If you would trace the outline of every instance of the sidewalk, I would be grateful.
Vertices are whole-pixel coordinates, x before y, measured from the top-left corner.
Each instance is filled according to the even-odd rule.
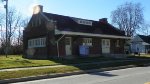
[[[70,72],[62,73],[57,73],[44,75],[32,76],[18,78],[14,78],[8,79],[0,80],[0,84],[12,83],[19,82],[30,81],[43,79],[52,78],[67,76],[76,75],[88,73],[92,73],[104,71],[115,70],[119,69],[132,68],[137,66],[135,65],[124,65],[126,66],[121,66],[111,67],[96,69],[82,70]],[[53,66],[44,66],[36,67],[20,68],[5,69],[1,69],[0,72],[7,71],[12,71],[23,70],[36,69],[49,68],[58,67],[69,66],[67,65],[55,65]],[[113,61],[97,62],[89,63],[75,64],[69,65],[72,66],[77,66],[91,64],[101,64],[103,65],[105,63],[122,62],[126,62],[135,61],[132,59],[133,60],[129,59],[127,60],[121,60]],[[150,64],[144,64],[144,66],[150,66]]]
[[[62,65],[58,65],[44,66],[30,67],[18,68],[4,69],[0,69],[0,72],[8,71],[12,71],[23,70],[38,69],[49,68],[61,67],[68,66],[78,66],[82,65],[95,64],[100,64],[109,63],[116,62],[120,62],[125,61],[123,62],[130,61],[134,61],[132,60],[119,60],[115,61],[111,61],[99,62],[88,63],[74,64]]]

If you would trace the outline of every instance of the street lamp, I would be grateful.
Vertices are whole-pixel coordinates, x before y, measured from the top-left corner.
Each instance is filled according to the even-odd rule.
[[[7,58],[8,50],[8,33],[7,35],[8,31],[7,26],[8,21],[7,17],[8,13],[8,0],[4,0],[1,1],[4,2],[5,1],[6,3],[4,6],[4,7],[6,10],[6,41],[5,54]]]

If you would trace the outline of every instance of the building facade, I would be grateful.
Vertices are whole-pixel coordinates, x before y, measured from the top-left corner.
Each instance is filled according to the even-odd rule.
[[[98,21],[89,20],[67,16],[60,15],[49,13],[43,12],[43,7],[39,5],[34,8],[36,9],[37,7],[39,11],[34,13],[28,25],[25,29],[23,34],[24,50],[24,57],[29,58],[46,59],[55,57],[60,58],[64,58],[85,57],[90,56],[92,57],[97,56],[108,55],[107,56],[124,54],[125,53],[125,49],[124,48],[126,40],[130,40],[130,37],[125,36],[125,35],[124,31],[121,31],[116,28],[110,24],[108,23],[106,18],[103,18]]]
[[[150,53],[150,36],[138,35],[136,35],[133,39],[131,45],[131,49],[133,53],[137,53],[146,54]]]

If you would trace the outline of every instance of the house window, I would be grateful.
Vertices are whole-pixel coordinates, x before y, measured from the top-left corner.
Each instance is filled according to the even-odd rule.
[[[46,38],[41,38],[40,40],[41,44],[40,45],[41,47],[45,47],[46,43]]]
[[[116,47],[120,47],[119,43],[120,43],[118,39],[116,42]]]
[[[66,45],[70,45],[70,38],[65,37],[67,38],[65,38],[65,43]]]
[[[29,47],[30,45],[31,47],[32,43],[29,39],[28,44]]]
[[[47,46],[46,45],[46,38],[35,38],[37,39],[32,39],[28,40],[28,48],[43,47]]]
[[[105,40],[102,40],[102,44],[105,45]]]
[[[92,38],[83,38],[83,45],[92,46]]]
[[[107,46],[111,45],[109,43],[111,42],[107,40],[106,43]]]

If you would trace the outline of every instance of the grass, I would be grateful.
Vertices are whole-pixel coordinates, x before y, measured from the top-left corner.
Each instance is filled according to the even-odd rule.
[[[94,62],[99,62],[106,61],[115,60],[117,59],[103,58],[105,57],[90,58],[72,59],[74,60],[62,60],[64,59],[58,60],[54,59],[48,60],[41,60],[25,59],[20,56],[22,55],[9,55],[7,59],[5,56],[0,56],[0,69],[9,68],[25,67],[41,66],[47,66],[61,64],[66,64],[64,65],[73,64],[85,63]]]
[[[62,67],[52,68],[38,69],[34,70],[36,69],[30,70],[24,70],[14,71],[10,71],[0,72],[0,80],[4,79],[17,78],[23,77],[34,76],[47,74],[62,73],[75,71],[76,70],[80,70],[78,68],[71,66],[65,66],[67,67]]]
[[[140,54],[140,56],[136,54],[136,55],[131,54],[129,57],[129,58],[133,58],[146,59],[150,59],[150,54]]]
[[[0,69],[5,68],[9,68],[22,67],[37,66],[52,65],[59,64],[54,61],[46,60],[35,60],[25,59],[23,58],[19,55],[11,55],[10,57],[9,55],[7,59],[5,56],[0,56]]]
[[[84,58],[80,59],[66,60],[37,60],[25,59],[23,58],[19,55],[11,55],[13,56],[8,56],[8,58],[7,58],[4,56],[0,56],[0,68],[7,68],[22,67],[39,66],[51,65],[60,64],[66,64],[66,66],[60,67],[47,68],[41,69],[24,70],[14,71],[8,71],[0,72],[0,80],[14,78],[26,77],[30,76],[45,75],[57,73],[63,73],[75,71],[82,70],[98,69],[102,68],[113,67],[129,65],[133,65],[140,66],[147,63],[150,63],[149,60],[140,60],[126,61],[122,61],[124,60],[117,62],[118,59],[106,58],[99,58],[101,57],[93,58]],[[95,62],[110,61],[110,60],[114,62],[108,63],[96,64],[92,64],[78,65],[70,66],[67,64],[73,64],[89,62]],[[149,56],[139,56],[141,57],[135,56],[131,56],[128,58],[135,58],[142,59],[144,58],[149,59]]]
[[[73,64],[85,63],[98,62],[109,61],[122,60],[120,59],[104,58],[104,57],[84,58],[69,60],[63,60],[65,59],[58,60],[54,59],[48,60],[42,60],[26,59],[22,58],[21,55],[9,55],[7,59],[5,56],[0,56],[0,69],[8,68],[12,68],[25,67],[41,66],[47,66],[61,64],[66,64],[64,65]],[[150,55],[141,55],[140,57],[138,56],[129,56],[129,58],[139,58],[139,59],[143,58],[150,59]]]
[[[142,61],[130,61],[126,62],[128,61],[124,62],[124,61],[109,63],[99,64],[91,64],[83,65],[73,66],[57,67],[40,69],[24,70],[14,71],[10,71],[0,72],[0,80],[14,78],[26,77],[31,76],[46,75],[57,73],[63,73],[76,71],[80,70],[84,70],[97,69],[111,67],[123,66],[128,65],[132,65],[141,66],[142,64],[149,63],[149,60],[145,61],[141,60]]]
[[[150,54],[143,54],[139,55],[142,57],[150,57]]]

